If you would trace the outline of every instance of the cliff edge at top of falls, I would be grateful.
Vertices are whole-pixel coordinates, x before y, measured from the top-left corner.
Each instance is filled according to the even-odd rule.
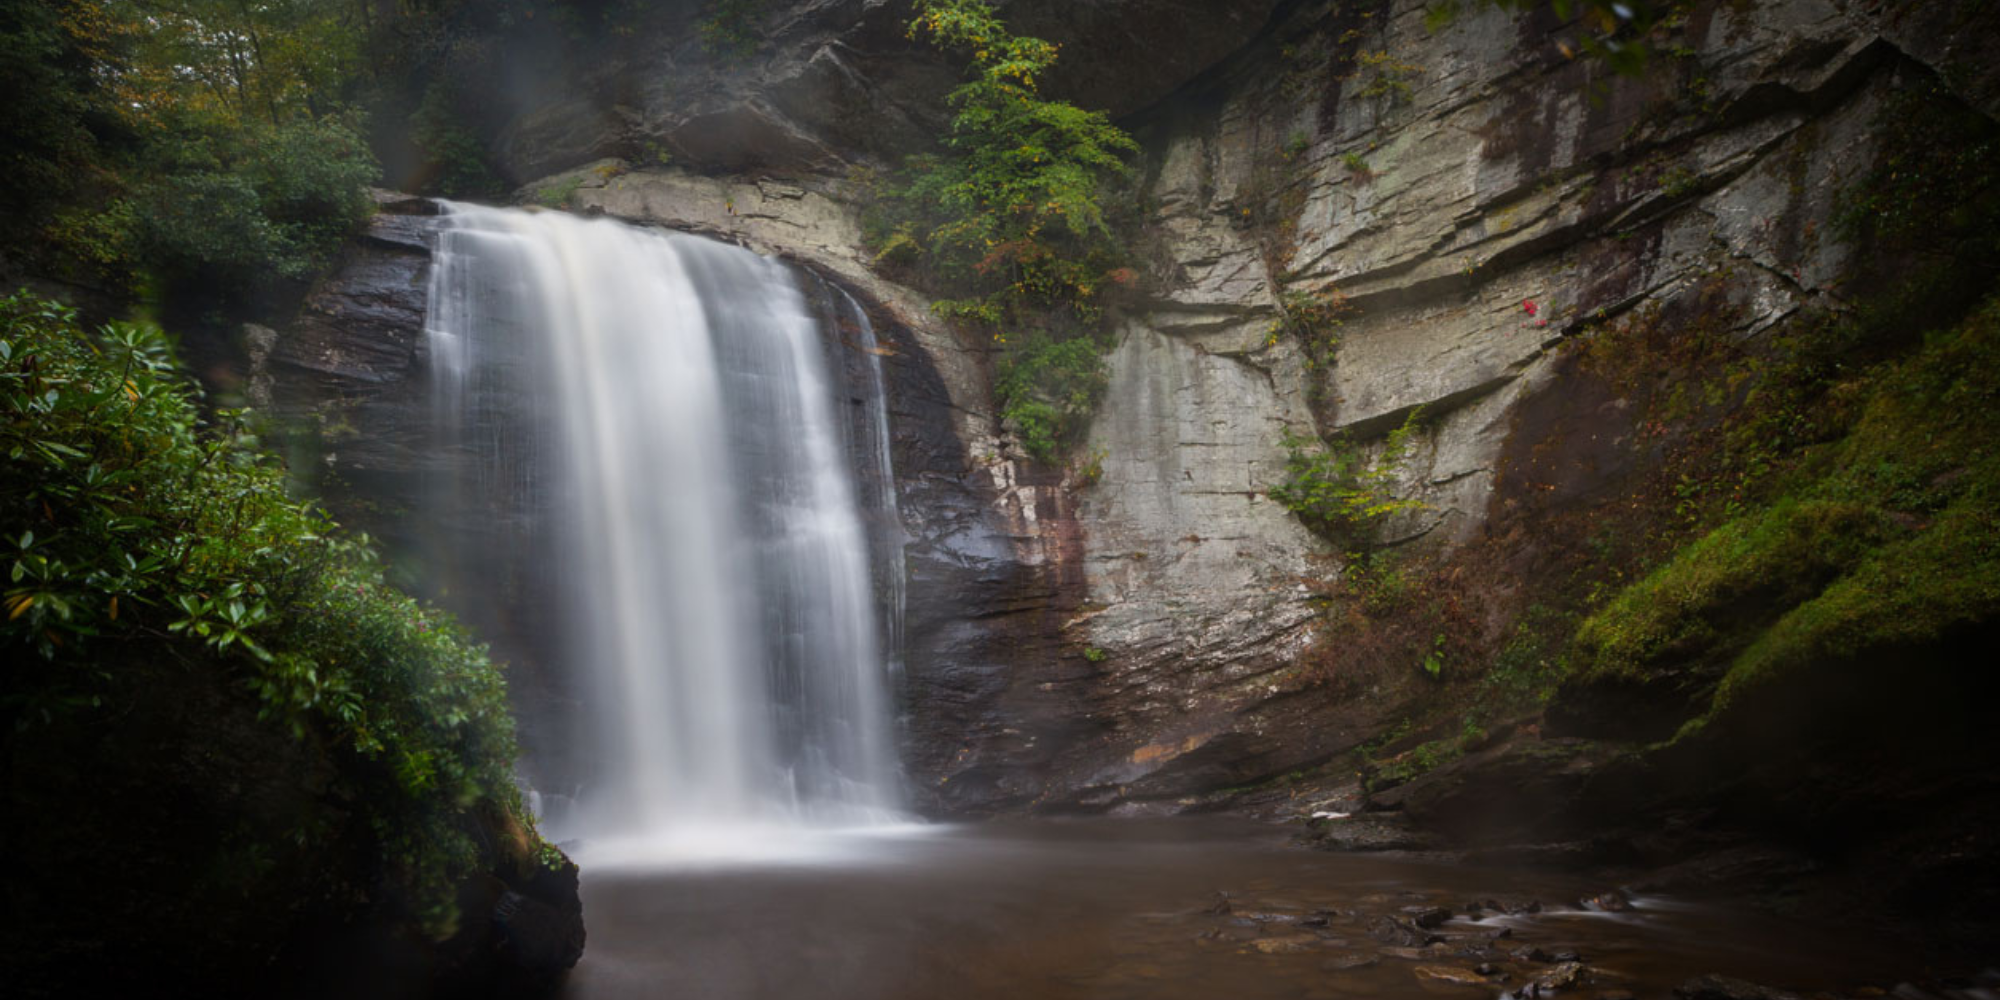
[[[1718,678],[1694,670],[1670,693],[1618,700],[1616,685],[1568,684],[1547,721],[1538,703],[1483,710],[1480,701],[1550,658],[1524,646],[1569,640],[1587,608],[1665,560],[1692,529],[1676,511],[1713,435],[1756,394],[1714,371],[1768,353],[1814,323],[1863,313],[1909,276],[1858,245],[1843,217],[1856,184],[1901,153],[1891,122],[1934,114],[1988,124],[2000,100],[1992,10],[1945,2],[1878,5],[1828,0],[1692,5],[1645,75],[1626,79],[1565,49],[1566,25],[1544,9],[1473,8],[1434,30],[1423,3],[1005,3],[1014,27],[1065,46],[1050,92],[1111,109],[1142,140],[1144,296],[1121,310],[1106,395],[1079,453],[1101,457],[1096,477],[1028,462],[997,422],[989,346],[967,341],[930,313],[924,296],[879,274],[859,224],[867,196],[847,168],[888,163],[934,141],[954,71],[907,37],[901,4],[817,0],[767,6],[742,56],[703,55],[691,34],[603,53],[562,87],[510,105],[489,146],[524,192],[564,191],[570,209],[709,233],[790,258],[856,292],[882,328],[909,578],[904,760],[926,809],[945,814],[1379,806],[1437,819],[1479,773],[1574,777],[1535,784],[1505,836],[1543,844],[1603,825],[1581,788],[1638,788],[1634,815],[1657,817],[1669,802],[1697,829],[1786,826],[1692,792],[1739,758],[1647,757],[1642,751],[1708,702]],[[371,326],[422,281],[425,253],[386,222],[348,270],[324,282],[261,369],[281,410],[376,414],[322,465],[360,491],[389,490],[419,463],[378,430],[417,417],[401,387],[421,360],[411,314]],[[1268,496],[1286,474],[1285,434],[1345,435],[1371,449],[1416,414],[1418,425],[1394,474],[1398,494],[1421,503],[1392,519],[1382,541],[1422,570],[1378,579],[1358,605],[1336,550]],[[1349,307],[1329,363],[1274,327],[1299,298],[1339,292]],[[352,315],[354,372],[301,362],[300,338],[344,337]],[[1923,808],[1928,761],[1909,761],[1883,808]],[[1586,744],[1542,739],[1565,728],[1563,705],[1592,707]],[[1853,811],[1863,793],[1826,783],[1813,801]],[[1395,785],[1442,763],[1432,784]]]

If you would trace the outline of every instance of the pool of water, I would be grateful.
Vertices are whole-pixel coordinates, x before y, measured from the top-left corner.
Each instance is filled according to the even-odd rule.
[[[1501,995],[1542,979],[1572,977],[1561,992],[1579,997],[1662,996],[1692,975],[1723,974],[1804,992],[1894,984],[1915,962],[1893,942],[1870,935],[1783,920],[1753,910],[1667,897],[1635,897],[1628,912],[1603,912],[1580,904],[1612,887],[1548,874],[1471,868],[1383,856],[1322,853],[1288,846],[1284,829],[1228,821],[1185,819],[917,827],[756,843],[738,854],[712,849],[675,856],[623,851],[593,863],[586,845],[583,893],[591,941],[565,995],[579,999],[673,996],[729,1000],[808,997],[818,1000],[924,998],[1361,998]]]

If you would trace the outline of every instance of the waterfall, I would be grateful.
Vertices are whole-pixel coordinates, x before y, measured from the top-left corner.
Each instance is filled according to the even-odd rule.
[[[447,204],[430,291],[429,343],[440,432],[478,466],[529,466],[559,544],[540,600],[561,601],[566,666],[582,676],[579,739],[587,761],[565,813],[546,817],[550,835],[600,844],[740,842],[747,829],[869,825],[895,815],[900,799],[886,684],[900,609],[900,566],[880,576],[898,584],[876,587],[855,464],[888,483],[886,422],[872,328],[859,346],[824,336],[795,271],[778,262],[714,241],[561,214]],[[870,351],[870,411],[880,438],[858,449],[838,406],[839,350]],[[517,462],[480,413],[489,408],[525,408],[534,416],[537,455]],[[505,475],[488,470],[474,478],[472,494]]]

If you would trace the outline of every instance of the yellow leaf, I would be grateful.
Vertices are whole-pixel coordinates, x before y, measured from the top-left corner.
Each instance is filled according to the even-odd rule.
[[[136,403],[139,399],[139,395],[134,382],[128,379],[124,384],[124,388],[126,393],[132,402]]]
[[[118,616],[118,597],[114,595],[110,600],[108,618],[114,622]]]
[[[12,605],[9,616],[9,621],[17,619],[31,607],[34,601],[34,596],[30,594],[22,594],[13,598]]]

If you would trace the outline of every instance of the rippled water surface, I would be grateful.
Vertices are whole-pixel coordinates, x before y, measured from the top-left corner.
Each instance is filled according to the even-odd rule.
[[[1565,997],[1662,996],[1691,975],[1719,973],[1802,991],[1894,983],[1912,963],[1885,940],[1781,920],[1758,912],[1671,898],[1638,897],[1630,913],[1603,913],[1577,905],[1610,887],[1549,875],[1435,865],[1381,856],[1329,854],[1288,847],[1283,828],[1183,819],[912,828],[750,845],[757,860],[733,859],[727,850],[696,851],[685,864],[662,866],[659,855],[584,857],[589,950],[570,980],[570,997],[816,998],[1336,998],[1500,995],[1553,973],[1559,952],[1578,951],[1584,971]],[[1467,918],[1467,903],[1490,900],[1519,911],[1538,901],[1542,912]],[[1455,916],[1433,929],[1416,929],[1416,915],[1430,907],[1449,907]]]

